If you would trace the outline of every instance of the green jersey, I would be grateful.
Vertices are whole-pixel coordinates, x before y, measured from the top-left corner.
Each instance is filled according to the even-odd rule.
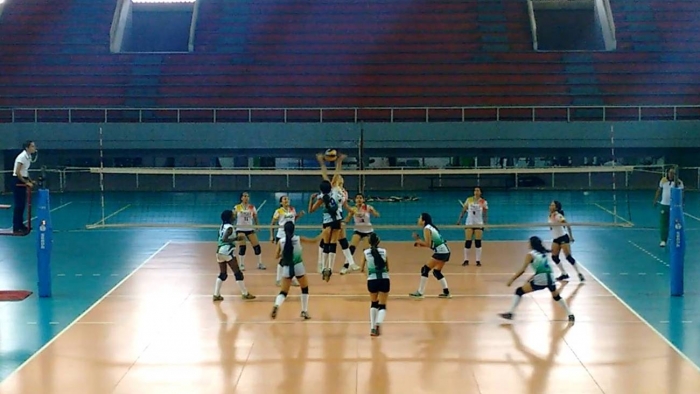
[[[530,251],[530,255],[534,258],[533,259],[530,264],[535,272],[535,274],[552,274],[553,272],[546,254],[542,254],[536,251]]]
[[[372,254],[371,249],[367,249],[363,251],[365,259],[367,268],[368,280],[383,279],[389,279],[388,268],[386,263],[381,271],[377,269],[374,257]],[[381,248],[376,248],[382,258],[386,262],[387,257],[387,253],[385,249]]]
[[[282,257],[281,266],[289,266],[303,263],[303,252],[301,244],[300,236],[293,236],[291,240],[292,246],[293,248],[292,261],[286,261],[284,258],[284,249],[286,242],[286,238],[281,238],[279,242],[280,248],[282,252]]]
[[[437,229],[431,225],[426,225],[425,228],[429,230],[431,234],[431,249],[436,253],[445,254],[450,252],[446,242],[441,235]]]

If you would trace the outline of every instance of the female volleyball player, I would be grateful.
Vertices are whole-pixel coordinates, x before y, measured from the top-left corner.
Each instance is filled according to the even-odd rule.
[[[294,223],[299,219],[304,216],[305,212],[303,210],[299,213],[297,213],[295,208],[290,205],[289,197],[285,195],[280,197],[279,202],[280,204],[273,214],[270,230],[270,239],[272,243],[277,243],[280,239],[284,237],[284,225],[288,222]],[[277,266],[276,282],[277,286],[281,285],[282,272],[283,268],[281,262]],[[298,282],[295,277],[292,279],[293,285],[297,286]],[[276,237],[274,232],[275,226],[275,222],[277,222],[277,232]]]
[[[220,292],[223,282],[228,278],[227,269],[228,265],[233,272],[237,283],[240,289],[243,299],[255,299],[256,297],[249,293],[244,283],[244,276],[237,263],[234,255],[235,249],[235,243],[238,237],[234,235],[233,226],[232,224],[234,215],[232,210],[224,210],[221,215],[222,224],[219,232],[217,253],[216,255],[220,273],[216,280],[213,298],[214,301],[222,301],[223,299]]]
[[[322,179],[330,181],[334,192],[338,194],[341,198],[338,202],[340,209],[341,217],[343,209],[350,210],[348,203],[348,193],[344,187],[344,179],[341,173],[342,169],[342,162],[347,156],[343,154],[338,154],[336,160],[334,173],[332,178],[329,178],[327,168],[325,164],[325,154],[317,154],[317,159],[321,167],[322,175]],[[355,271],[360,269],[355,263],[352,254],[349,248],[349,244],[346,236],[345,223],[341,223],[341,227],[337,242],[341,246],[341,250],[345,257],[345,265]],[[319,245],[319,271],[323,272],[321,262],[323,259],[324,243],[323,239]]]
[[[389,291],[390,293],[389,262],[386,249],[378,247],[380,240],[376,233],[372,232],[369,236],[369,249],[364,250],[363,257],[362,268],[363,272],[366,265],[367,269],[367,287],[370,294],[371,304],[370,312],[371,332],[371,336],[379,336],[381,332],[380,328],[386,315],[386,307]]]
[[[562,274],[556,279],[560,281],[569,279],[569,276],[561,262],[559,257],[560,251],[563,251],[567,261],[573,266],[577,273],[580,281],[586,280],[580,271],[576,261],[571,254],[570,244],[574,242],[574,238],[570,226],[565,226],[566,221],[562,205],[559,201],[551,201],[549,208],[549,213],[548,222],[555,225],[550,227],[553,240],[552,243],[552,259],[560,270]]]
[[[475,226],[484,225],[486,221],[488,213],[488,204],[486,200],[482,198],[482,192],[480,187],[475,187],[473,196],[468,198],[464,204],[457,222],[459,224],[466,212],[467,216],[465,223],[466,226]],[[473,237],[476,251],[476,265],[481,267],[482,240],[484,227],[470,227],[465,229],[464,260],[462,266],[467,266],[469,263],[469,251],[472,245]]]
[[[354,227],[355,229],[349,246],[350,254],[354,256],[354,253],[357,247],[360,242],[367,241],[369,236],[374,233],[371,221],[371,216],[379,217],[380,215],[373,206],[366,204],[362,193],[358,193],[355,197],[355,206],[348,209],[349,213],[346,219],[346,224],[352,219],[354,219]],[[345,275],[350,267],[350,262],[347,260],[339,274]]]
[[[332,189],[331,183],[327,180],[323,180],[319,187],[321,194],[313,194],[309,202],[308,212],[313,213],[323,205],[323,229],[321,236],[323,244],[322,267],[322,279],[328,282],[332,274],[333,265],[335,261],[337,240],[340,234],[342,218],[342,211],[339,203],[343,198],[337,190]]]
[[[441,298],[451,298],[447,282],[442,272],[443,267],[450,259],[450,251],[446,242],[442,237],[438,229],[433,223],[431,215],[422,212],[418,219],[418,224],[423,227],[423,234],[424,240],[422,240],[418,234],[414,233],[413,237],[415,241],[414,246],[431,248],[434,252],[427,264],[421,268],[421,275],[419,287],[417,291],[408,295],[414,298],[423,298],[428,276],[432,269],[434,277],[439,281],[443,288],[443,292],[438,296]]]
[[[289,291],[292,278],[296,278],[299,282],[301,287],[301,315],[302,319],[306,320],[310,318],[308,311],[308,303],[309,295],[308,280],[305,274],[305,267],[303,261],[303,253],[302,242],[317,243],[318,239],[311,239],[294,235],[295,225],[291,222],[284,223],[284,237],[278,241],[276,257],[280,260],[283,267],[281,290],[277,296],[272,310],[271,317],[275,319],[280,307],[286,299]]]
[[[261,249],[257,235],[254,226],[258,225],[258,219],[257,210],[255,206],[249,203],[250,196],[247,192],[243,192],[240,197],[240,203],[235,206],[234,210],[236,217],[236,235],[244,235],[251,244],[258,261],[258,269],[263,270],[267,269],[262,262]],[[246,244],[244,239],[239,247],[239,264],[241,270],[245,270],[244,260],[246,252]]]
[[[543,246],[540,237],[532,236],[529,240],[531,250],[526,255],[525,261],[521,269],[508,281],[507,286],[510,287],[514,281],[524,274],[528,266],[531,266],[535,272],[534,276],[527,281],[524,285],[516,289],[511,308],[507,313],[498,314],[505,319],[512,319],[515,311],[524,294],[540,290],[547,289],[551,292],[553,299],[559,303],[567,313],[569,321],[573,322],[575,319],[569,308],[567,303],[560,295],[561,291],[565,285],[561,285],[559,289],[556,288],[555,281],[548,259],[547,253],[550,252]]]

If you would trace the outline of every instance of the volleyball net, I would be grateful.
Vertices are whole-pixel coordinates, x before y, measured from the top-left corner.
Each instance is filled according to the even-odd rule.
[[[546,220],[551,200],[562,202],[567,219],[574,226],[632,226],[631,193],[641,189],[647,190],[657,187],[661,171],[641,170],[632,166],[596,166],[591,167],[541,168],[419,169],[401,168],[342,171],[351,206],[356,195],[361,192],[368,203],[374,206],[381,216],[373,220],[376,229],[415,229],[418,215],[422,212],[429,212],[441,228],[462,229],[464,225],[457,222],[464,201],[474,194],[474,188],[479,187],[489,206],[486,228],[547,227]],[[175,168],[106,168],[96,167],[68,174],[61,182],[72,189],[93,189],[99,184],[100,190],[90,194],[88,228],[152,227],[173,228],[219,228],[221,211],[238,205],[242,191],[250,194],[250,203],[258,207],[259,228],[268,230],[281,197],[286,195],[298,212],[308,210],[310,195],[317,193],[321,177],[320,170]],[[298,228],[318,230],[321,222],[321,211],[302,217],[297,223]]]

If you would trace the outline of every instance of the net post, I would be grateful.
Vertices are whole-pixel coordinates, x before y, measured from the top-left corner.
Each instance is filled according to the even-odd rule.
[[[37,261],[38,283],[38,289],[39,297],[47,298],[52,296],[51,273],[51,254],[53,241],[52,236],[52,225],[50,211],[50,198],[48,189],[43,188],[38,191],[38,202],[37,217],[39,225],[37,239]]]
[[[684,290],[684,268],[685,246],[685,237],[682,189],[676,188],[671,188],[671,203],[669,219],[670,234],[672,236],[670,244],[670,257],[671,279],[670,285],[671,291],[671,296],[678,297],[683,296]]]

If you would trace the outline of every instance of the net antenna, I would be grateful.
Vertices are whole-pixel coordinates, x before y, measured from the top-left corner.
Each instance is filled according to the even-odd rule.
[[[617,203],[617,195],[616,191],[617,187],[616,182],[616,174],[614,170],[617,164],[616,161],[615,145],[614,130],[614,126],[611,124],[610,131],[611,151],[613,171],[612,173],[613,205],[613,218],[615,224],[619,223],[618,222]]]
[[[100,168],[99,180],[100,188],[100,195],[101,221],[101,225],[105,225],[105,199],[104,176],[104,167],[103,144],[103,129],[101,126],[99,129],[99,146]]]

